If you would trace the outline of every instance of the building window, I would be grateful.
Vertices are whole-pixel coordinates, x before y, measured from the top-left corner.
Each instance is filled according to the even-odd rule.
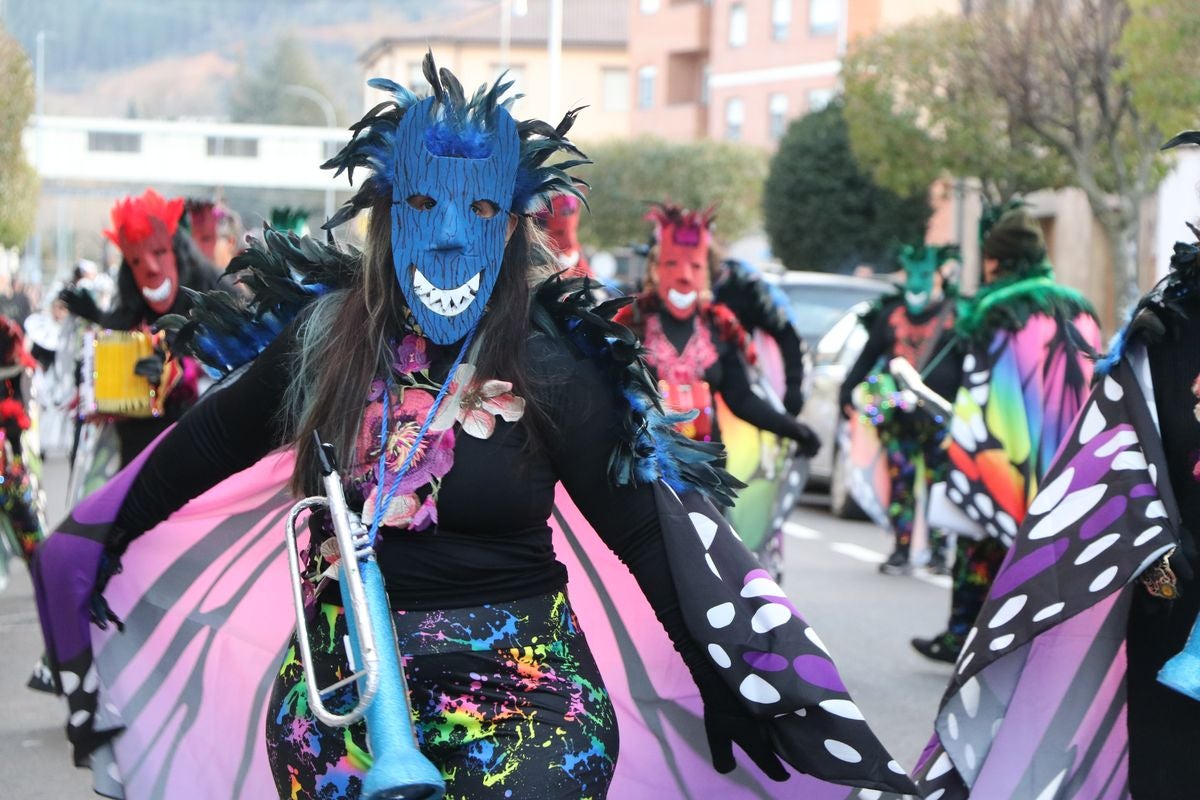
[[[725,138],[731,141],[741,141],[745,115],[744,102],[739,98],[730,98],[725,104],[725,117],[726,127]]]
[[[638,88],[637,86],[638,99],[637,103],[639,108],[646,109],[654,107],[655,93],[656,67],[652,66],[646,66],[640,68],[638,72]]]
[[[258,154],[258,140],[254,138],[211,136],[206,137],[207,155],[211,157],[235,157],[256,158]]]
[[[748,33],[747,12],[744,4],[739,2],[730,6],[729,19],[729,33],[728,40],[730,48],[739,48],[746,45]]]
[[[107,131],[88,131],[88,150],[94,152],[141,153],[141,134],[137,133],[111,132]]]
[[[422,61],[409,61],[407,64],[407,87],[414,90],[422,89],[427,86],[424,77]]]
[[[772,93],[769,98],[769,135],[774,140],[779,140],[783,136],[786,129],[788,116],[788,98],[786,94],[780,93]]]
[[[613,112],[629,112],[629,101],[628,70],[624,68],[601,68],[601,98],[603,110]]]
[[[792,13],[792,0],[772,0],[772,11],[771,20],[772,38],[776,41],[785,41],[788,36]]]
[[[840,22],[842,0],[809,0],[809,29],[812,34],[820,35],[835,33]]]
[[[830,88],[821,88],[809,90],[807,94],[807,103],[809,113],[814,113],[822,110],[831,102],[835,94],[835,90]]]
[[[709,105],[710,95],[710,83],[711,71],[710,66],[707,62],[702,66],[701,76],[700,99],[700,103],[705,106]]]
[[[640,10],[642,14],[647,14],[647,15],[656,13],[660,7],[660,0],[640,0]]]

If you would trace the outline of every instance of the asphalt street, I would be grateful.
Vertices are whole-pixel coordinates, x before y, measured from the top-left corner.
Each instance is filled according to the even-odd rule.
[[[882,740],[901,763],[911,767],[928,739],[937,702],[950,676],[950,666],[928,662],[909,648],[908,640],[914,635],[930,635],[940,630],[948,607],[949,579],[922,574],[906,577],[882,576],[875,570],[888,551],[887,536],[869,523],[834,519],[820,506],[819,497],[813,503],[796,509],[788,522],[784,586],[799,609],[820,634],[841,669],[847,686]],[[42,648],[27,573],[18,566],[0,597],[0,719],[0,800],[82,800],[93,797],[87,771],[73,768],[63,732],[65,705],[60,699],[27,690],[24,684]],[[46,466],[50,518],[56,522],[64,513],[55,490],[65,486],[65,467],[53,461]]]

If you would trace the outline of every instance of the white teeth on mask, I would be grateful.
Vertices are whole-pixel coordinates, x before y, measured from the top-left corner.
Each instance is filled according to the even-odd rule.
[[[907,292],[906,297],[908,304],[914,306],[923,305],[927,300],[929,296],[928,292],[917,293]]]
[[[445,317],[456,316],[466,310],[473,302],[478,292],[482,273],[477,273],[465,283],[453,289],[443,289],[435,287],[419,270],[414,267],[413,282],[414,291],[421,303],[435,313]]]
[[[153,289],[147,288],[142,288],[143,297],[149,302],[154,303],[165,301],[170,295],[174,283],[170,279],[166,279],[158,287]]]
[[[670,303],[681,310],[686,309],[693,305],[696,301],[699,292],[694,290],[687,293],[681,293],[674,289],[668,290],[668,298]]]

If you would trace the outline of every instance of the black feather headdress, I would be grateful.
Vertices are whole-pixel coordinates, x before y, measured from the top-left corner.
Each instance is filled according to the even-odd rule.
[[[374,78],[367,85],[391,93],[392,99],[377,105],[349,129],[354,133],[351,141],[322,167],[336,170],[335,176],[345,172],[353,183],[355,169],[363,168],[372,172],[352,198],[322,227],[334,229],[381,199],[391,200],[395,160],[394,142],[399,122],[422,100],[416,93],[390,79]],[[556,127],[535,118],[515,123],[520,142],[520,153],[511,209],[519,214],[533,214],[547,207],[553,194],[570,194],[587,204],[582,189],[587,185],[567,173],[572,168],[592,163],[567,137],[581,108],[569,110]],[[513,84],[502,75],[489,87],[482,84],[468,100],[460,82],[449,70],[437,67],[431,52],[426,54],[422,68],[434,100],[435,127],[461,151],[454,154],[470,156],[496,131],[498,114],[508,115],[518,95],[504,97]],[[567,154],[567,159],[549,164],[552,155]]]

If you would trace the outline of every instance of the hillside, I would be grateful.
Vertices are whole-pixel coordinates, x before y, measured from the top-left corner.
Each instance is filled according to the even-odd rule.
[[[294,37],[306,49],[337,107],[356,112],[362,107],[362,74],[357,58],[373,41],[402,29],[427,13],[442,13],[448,9],[476,7],[487,0],[445,0],[436,4],[416,0],[127,0],[7,0],[1,3],[5,25],[33,55],[38,31],[47,31],[45,64],[46,86],[45,109],[50,114],[225,119],[230,89],[241,64],[254,65],[284,34]]]

